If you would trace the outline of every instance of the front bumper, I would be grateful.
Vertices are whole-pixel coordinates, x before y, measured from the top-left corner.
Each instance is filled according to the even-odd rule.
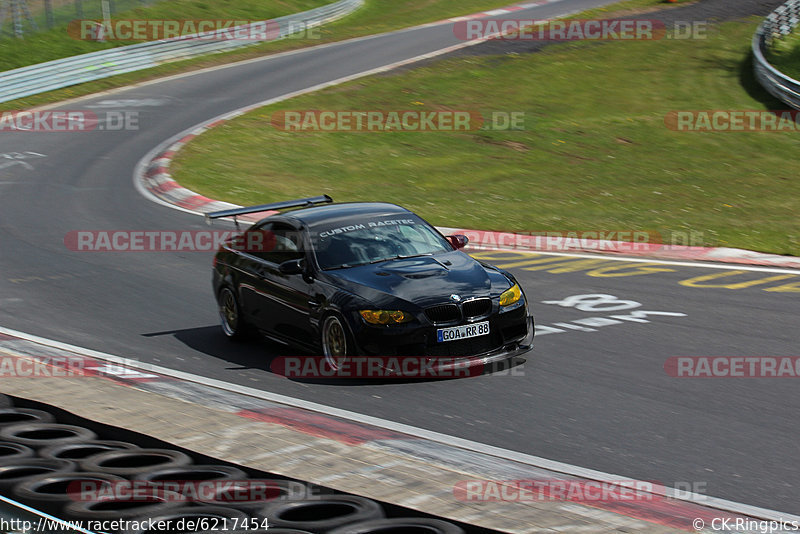
[[[457,378],[472,377],[504,370],[508,367],[498,364],[522,355],[531,350],[534,336],[534,320],[532,316],[526,316],[527,334],[522,338],[486,352],[474,355],[446,357],[436,356],[406,356],[382,357],[379,365],[386,372],[384,377],[418,379]],[[410,358],[414,363],[413,371],[409,374],[402,372],[398,362],[402,362],[404,358]],[[426,369],[421,374],[420,369]]]
[[[528,333],[522,340],[491,351],[473,356],[455,357],[443,359],[437,358],[437,363],[436,368],[440,370],[449,372],[458,369],[481,369],[485,372],[489,366],[518,357],[532,350],[535,328],[534,318],[531,316],[527,316]]]
[[[528,310],[526,306],[502,314],[492,313],[485,319],[478,319],[472,322],[489,321],[491,331],[489,335],[439,343],[436,339],[436,329],[459,325],[456,323],[431,324],[421,317],[419,321],[411,324],[386,327],[376,327],[365,325],[359,316],[354,315],[351,321],[352,331],[359,355],[368,356],[403,357],[407,356],[449,359],[462,359],[468,357],[484,357],[510,351],[513,347],[531,345],[526,339],[532,335],[532,319],[528,315]]]

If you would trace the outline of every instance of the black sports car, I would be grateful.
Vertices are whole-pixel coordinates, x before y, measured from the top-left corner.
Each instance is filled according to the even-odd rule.
[[[277,341],[315,351],[335,369],[352,356],[421,356],[429,358],[467,359],[485,364],[515,356],[530,350],[534,331],[524,292],[510,273],[476,260],[460,250],[468,243],[463,235],[444,236],[420,217],[397,205],[385,203],[332,203],[331,197],[325,196],[209,213],[207,220],[286,208],[301,208],[267,216],[220,248],[214,259],[213,286],[225,335],[236,339],[255,329]]]

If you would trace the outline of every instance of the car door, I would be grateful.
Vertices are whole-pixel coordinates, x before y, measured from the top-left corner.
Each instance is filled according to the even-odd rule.
[[[288,224],[279,222],[270,222],[250,230],[245,234],[246,253],[259,260],[252,263],[250,277],[253,287],[248,289],[245,305],[250,311],[251,320],[260,328],[281,338],[308,343],[311,327],[309,315],[310,309],[309,301],[313,282],[309,283],[301,274],[285,274],[280,272],[279,265],[287,260],[306,259],[306,253],[300,231]]]

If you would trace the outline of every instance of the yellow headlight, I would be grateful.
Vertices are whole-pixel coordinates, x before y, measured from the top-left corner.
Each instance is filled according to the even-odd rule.
[[[387,325],[392,324],[398,324],[410,321],[413,319],[413,315],[397,310],[360,310],[359,313],[365,321],[371,324]]]
[[[507,306],[515,303],[521,299],[522,293],[521,289],[518,284],[514,284],[511,288],[501,294],[500,299],[500,306]]]

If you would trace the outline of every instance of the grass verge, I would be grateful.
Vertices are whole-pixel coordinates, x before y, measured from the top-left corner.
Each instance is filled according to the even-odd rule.
[[[217,19],[234,20],[265,20],[315,8],[327,4],[330,0],[285,0],[278,2],[264,2],[260,0],[218,0],[211,4],[202,0],[169,0],[115,14],[113,20],[213,20]],[[69,34],[67,25],[62,25],[47,31],[28,35],[22,39],[7,37],[0,40],[0,70],[3,71],[71,56],[137,43],[142,41],[113,41],[101,42],[79,39]]]
[[[738,247],[782,254],[800,254],[800,220],[796,217],[800,183],[800,162],[790,156],[800,148],[800,132],[723,133],[677,132],[665,127],[665,115],[676,110],[762,110],[780,107],[752,79],[748,45],[759,20],[725,24],[705,41],[674,40],[595,43],[581,42],[552,46],[534,54],[444,59],[409,71],[367,78],[258,110],[204,134],[181,151],[172,169],[181,184],[209,196],[245,205],[326,193],[338,200],[384,200],[406,205],[437,225],[512,231],[644,229],[664,233],[693,230],[702,234],[704,245]],[[524,111],[526,131],[333,133],[277,131],[269,122],[276,110],[435,110]]]

